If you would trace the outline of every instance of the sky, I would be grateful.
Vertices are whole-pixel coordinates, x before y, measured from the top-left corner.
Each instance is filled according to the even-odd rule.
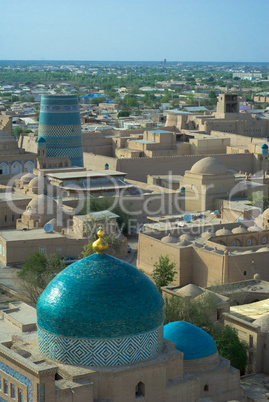
[[[180,61],[269,62],[269,0],[136,0],[0,0],[0,60],[43,60],[154,61]]]

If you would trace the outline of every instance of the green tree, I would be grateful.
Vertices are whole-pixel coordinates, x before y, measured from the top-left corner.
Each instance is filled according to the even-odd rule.
[[[19,100],[19,96],[13,95],[11,97],[11,101],[14,102],[20,101]]]
[[[223,329],[216,327],[213,332],[212,335],[216,343],[217,348],[220,355],[229,360],[230,360],[232,366],[238,369],[243,373],[243,371],[246,366],[248,359],[247,351],[248,347],[246,343],[241,341],[238,336],[237,332],[235,329],[228,326],[224,326],[226,327]]]
[[[138,107],[139,104],[138,103],[137,99],[132,95],[126,95],[123,100],[124,105],[127,107]]]
[[[159,262],[154,264],[153,277],[153,278],[158,289],[160,291],[162,286],[166,286],[173,281],[176,274],[176,272],[174,268],[176,264],[174,262],[170,262],[169,255],[164,255],[166,256],[160,256],[159,258]]]
[[[129,117],[130,113],[130,111],[126,110],[122,110],[118,113],[117,118],[124,117]]]
[[[208,98],[212,99],[217,100],[217,96],[215,91],[213,90],[211,90],[208,95]]]
[[[114,234],[106,234],[103,236],[103,240],[107,243],[109,247],[108,250],[110,254],[116,255],[120,250],[123,246],[126,241],[124,237],[122,236],[118,236]],[[81,258],[84,258],[95,253],[94,249],[92,245],[95,240],[97,240],[97,236],[95,234],[84,247],[82,252],[81,253]]]
[[[101,103],[105,102],[106,98],[101,96],[100,97],[92,98],[90,102],[92,104],[99,105],[99,103]]]
[[[170,322],[177,321],[186,321],[191,323],[203,329],[209,333],[212,329],[214,324],[217,308],[217,302],[214,296],[211,292],[206,292],[192,299],[191,298],[174,296],[165,299],[165,314],[164,323],[166,324]]]
[[[188,103],[189,104],[193,104],[195,99],[193,94],[188,94],[186,98],[186,99]]]
[[[269,201],[268,197],[263,195],[263,192],[259,191],[255,192],[254,192],[250,195],[248,197],[250,204],[262,210],[262,213],[265,209],[269,208]]]
[[[117,222],[121,232],[124,234],[128,234],[129,232],[129,226],[130,216],[122,210],[121,206],[115,203],[115,198],[111,197],[105,197],[103,198],[89,198],[85,203],[83,208],[81,212],[81,214],[85,215],[91,212],[98,212],[106,210],[108,210],[118,215]]]
[[[12,131],[12,133],[15,138],[19,138],[20,134],[23,132],[23,128],[19,126],[16,126]]]
[[[21,271],[18,272],[18,277],[21,281],[25,294],[33,303],[36,303],[40,295],[47,285],[65,266],[65,265],[59,254],[55,253],[47,256],[39,253],[40,252],[36,252],[29,255],[26,260]]]

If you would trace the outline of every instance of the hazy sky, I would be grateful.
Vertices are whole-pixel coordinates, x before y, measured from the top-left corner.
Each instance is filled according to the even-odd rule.
[[[0,60],[90,60],[159,61],[165,58],[169,61],[269,61],[269,0],[149,0],[8,0],[0,0]]]

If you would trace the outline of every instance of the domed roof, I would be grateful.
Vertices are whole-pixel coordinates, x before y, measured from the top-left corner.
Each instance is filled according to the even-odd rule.
[[[216,231],[216,236],[224,236],[232,234],[232,232],[226,228],[224,226],[223,228]]]
[[[32,179],[36,177],[36,175],[32,173],[28,173],[26,174],[22,176],[21,175],[20,181],[25,184],[29,183]]]
[[[247,229],[243,227],[240,225],[241,226],[232,229],[232,233],[235,234],[240,234],[247,233]]]
[[[171,236],[170,232],[169,234],[161,239],[162,242],[169,243],[177,243],[178,241],[178,239],[176,237],[172,236]]]
[[[252,226],[251,226],[247,229],[249,233],[250,232],[256,232],[254,231],[260,232],[264,230],[262,228],[257,226],[258,225],[254,225]]]
[[[154,283],[138,270],[131,265],[123,261],[106,254],[97,254],[97,253],[72,264],[57,275],[48,285],[40,297],[37,304],[37,319],[38,327],[50,333],[67,337],[99,339],[120,337],[128,335],[143,333],[156,328],[163,324],[163,300]]]
[[[189,284],[177,290],[176,293],[180,294],[181,296],[194,298],[198,295],[204,292],[199,286],[193,284]]]
[[[268,252],[269,250],[269,249],[266,245],[266,247],[263,247],[255,251],[258,252]]]
[[[267,209],[263,212],[263,218],[265,218],[269,219],[269,208]]]
[[[186,247],[190,245],[192,243],[187,241],[184,240],[184,241],[177,242],[176,245],[180,247]]]
[[[202,239],[203,238],[207,238],[215,236],[215,233],[208,230],[204,232],[201,234]]]
[[[194,164],[191,169],[191,173],[198,174],[210,174],[215,175],[226,174],[228,170],[225,164],[219,160],[213,157],[205,157]]]
[[[193,236],[192,236],[188,234],[183,234],[179,236],[179,240],[182,242],[184,241],[188,241],[190,242],[194,240]]]
[[[264,144],[260,147],[263,149],[268,149],[268,145],[266,144]]]
[[[43,194],[41,194],[35,198],[30,201],[26,208],[26,213],[30,215],[37,215],[35,214],[42,215],[52,215],[56,214],[57,210],[59,209],[59,205],[57,203],[53,198]]]
[[[40,188],[42,191],[45,184],[49,184],[49,180],[45,177],[41,176],[36,176],[29,182],[29,186],[31,189],[36,188]]]
[[[266,333],[269,332],[269,314],[267,314],[260,317],[254,321],[253,322],[252,324],[256,325],[261,327],[261,331],[262,333]]]
[[[201,329],[194,325],[190,323],[182,321],[178,321],[176,322],[172,322],[164,326],[164,338],[169,340],[175,343],[176,349],[184,353],[184,360],[190,360],[202,358],[210,356],[217,352],[216,344],[211,336],[207,333]]]

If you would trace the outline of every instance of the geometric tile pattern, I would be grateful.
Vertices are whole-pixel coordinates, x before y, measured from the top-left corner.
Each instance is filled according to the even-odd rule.
[[[37,384],[37,390],[38,398],[38,402],[45,402],[45,385],[43,385]]]
[[[157,327],[157,329],[130,337],[121,337],[109,339],[101,339],[71,338],[52,334],[39,328],[38,331],[38,349],[44,355],[54,360],[65,364],[91,366],[117,366],[145,360],[156,355],[162,350],[163,342],[163,326]]]
[[[40,110],[41,112],[58,113],[63,113],[78,112],[79,110],[79,105],[51,105],[53,106],[47,105],[41,105]]]
[[[38,133],[39,131],[39,136],[43,136],[44,133],[46,141],[47,141],[48,136],[51,140],[51,137],[56,137],[64,135],[66,137],[81,136],[81,126],[79,125],[40,125],[39,128]]]
[[[26,377],[21,374],[10,367],[1,362],[0,363],[0,370],[12,377],[23,384],[26,385],[28,394],[28,401],[31,402],[33,401],[33,392],[32,381]]]
[[[55,157],[68,156],[72,162],[76,157],[77,159],[77,148],[79,147],[67,147],[69,148],[64,147],[60,148],[54,147],[47,149],[47,156],[50,157]]]
[[[47,157],[69,156],[72,166],[83,166],[83,159],[82,138],[80,117],[78,99],[76,95],[59,96],[47,95],[49,96],[43,95],[41,98],[38,138],[43,137],[46,142],[46,147]]]

